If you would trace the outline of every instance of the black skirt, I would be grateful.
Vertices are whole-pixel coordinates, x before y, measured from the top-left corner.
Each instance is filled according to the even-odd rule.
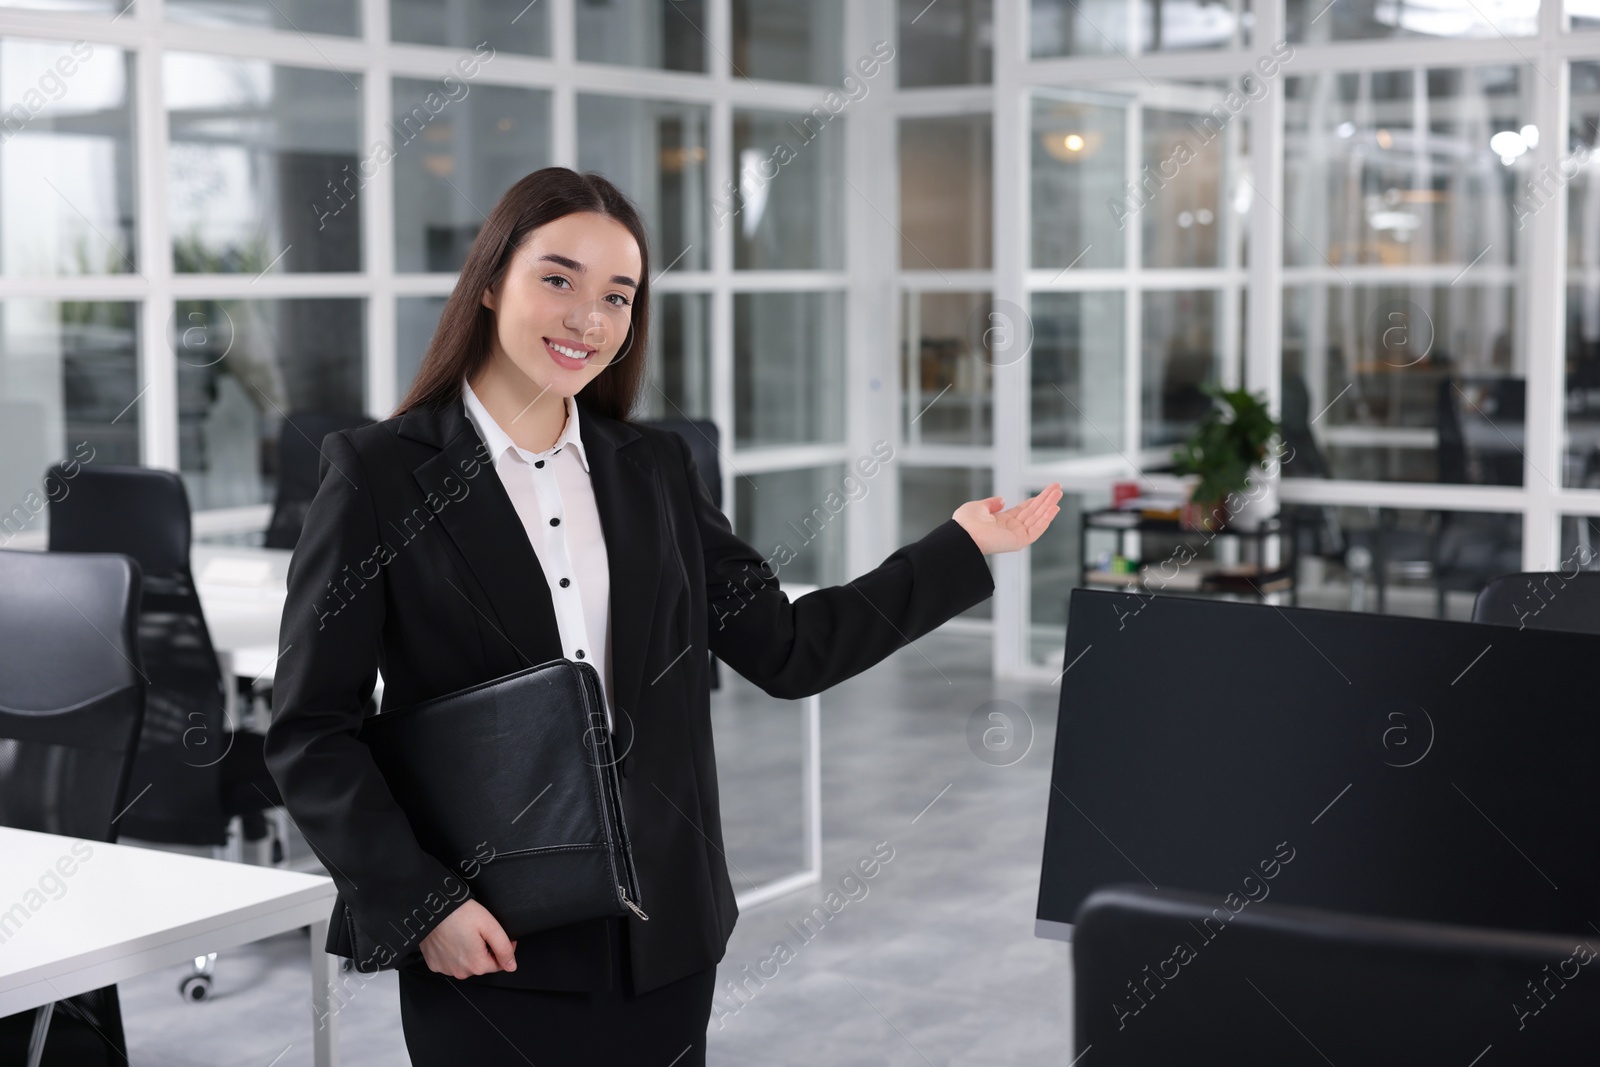
[[[590,1067],[597,1064],[625,1063],[639,1067],[704,1067],[707,1031],[717,971],[714,966],[639,995],[626,979],[626,922],[612,918],[612,989],[598,992],[553,991],[483,985],[413,968],[399,970],[400,1013],[404,1036],[413,1067],[453,1067],[466,1062],[478,1067],[534,1064],[538,1067]]]

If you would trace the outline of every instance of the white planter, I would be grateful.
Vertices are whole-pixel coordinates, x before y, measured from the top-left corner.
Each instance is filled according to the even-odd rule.
[[[1266,467],[1259,466],[1252,470],[1248,487],[1240,495],[1246,499],[1244,505],[1239,511],[1232,513],[1229,523],[1233,528],[1244,531],[1254,530],[1278,514],[1280,505],[1279,486],[1281,475],[1278,464],[1269,454]]]

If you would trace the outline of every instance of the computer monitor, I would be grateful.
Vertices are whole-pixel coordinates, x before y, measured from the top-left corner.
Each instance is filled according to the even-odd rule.
[[[1105,884],[1136,883],[1228,896],[1234,912],[1262,900],[1394,917],[1545,932],[1600,934],[1600,636],[1456,622],[1077,589],[1071,599],[1036,923],[1038,936],[1070,939],[1075,910],[1090,891]]]

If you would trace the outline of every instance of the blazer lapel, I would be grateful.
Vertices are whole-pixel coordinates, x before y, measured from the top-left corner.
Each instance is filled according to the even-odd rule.
[[[489,620],[528,666],[539,664],[542,649],[554,650],[548,658],[561,656],[561,643],[548,582],[514,507],[458,397],[433,407],[413,409],[402,418],[398,433],[441,449],[412,472],[421,490],[443,503],[436,517],[465,558],[495,617]],[[632,740],[631,717],[638,707],[661,573],[661,521],[655,464],[639,432],[628,424],[597,412],[579,393],[580,429],[600,522],[606,543],[610,586],[612,680],[610,698],[615,709],[618,754],[626,752]],[[477,464],[476,477],[465,476]]]
[[[439,452],[413,469],[415,480],[432,507],[439,506],[437,518],[466,561],[482,593],[493,607],[493,618],[487,619],[528,667],[561,656],[560,635],[545,575],[512,503],[459,399],[438,414]],[[456,589],[477,610],[465,587]],[[456,585],[448,573],[445,580]]]

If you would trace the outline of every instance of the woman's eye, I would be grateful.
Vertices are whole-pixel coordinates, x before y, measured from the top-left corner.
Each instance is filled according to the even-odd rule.
[[[614,306],[619,307],[624,307],[628,306],[629,302],[626,297],[619,294],[612,294],[607,298],[614,301]]]
[[[544,280],[551,283],[559,283],[563,285],[567,284],[567,279],[558,275],[553,275],[551,276],[547,276]]]

